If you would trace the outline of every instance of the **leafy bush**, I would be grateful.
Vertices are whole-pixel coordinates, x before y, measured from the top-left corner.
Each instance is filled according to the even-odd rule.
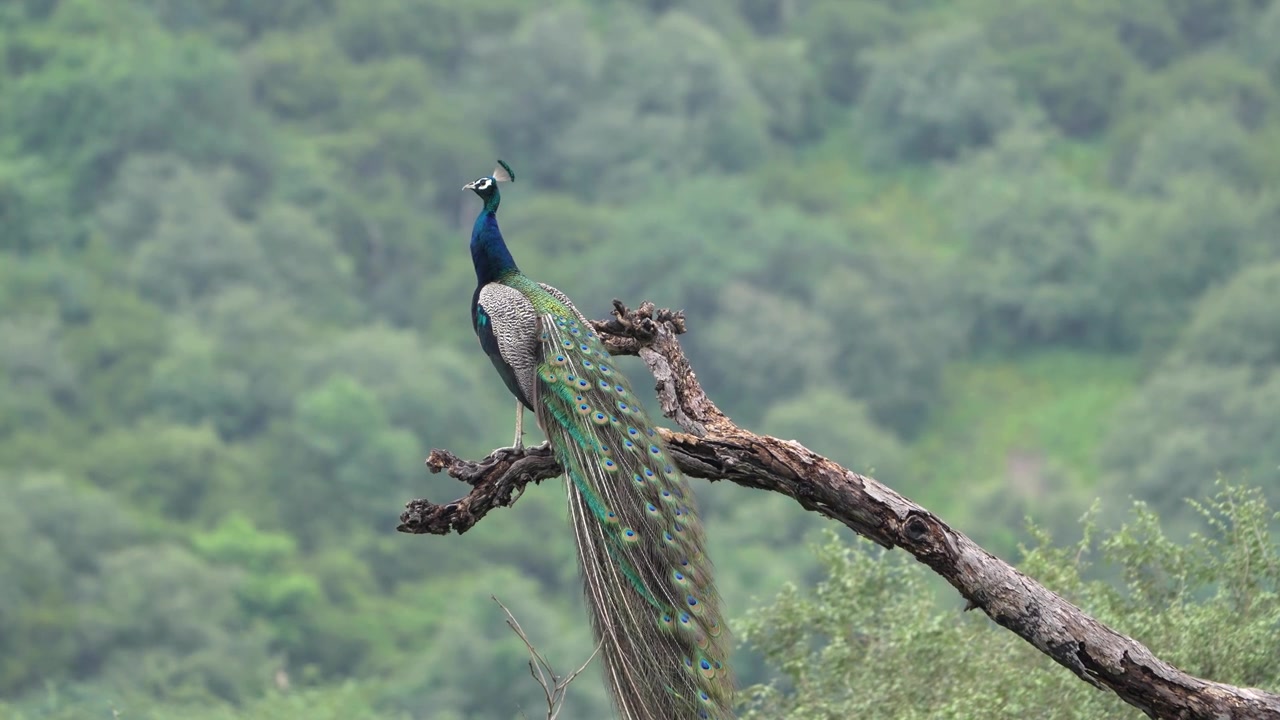
[[[748,718],[1024,718],[1146,717],[1111,693],[1091,687],[1017,637],[977,613],[962,613],[948,588],[941,597],[927,570],[897,551],[884,551],[861,539],[851,546],[830,533],[818,551],[827,577],[809,593],[788,585],[771,606],[752,612],[742,626],[746,641],[764,655],[783,680],[747,688]],[[1074,547],[1055,547],[1046,533],[1030,528],[1036,542],[1023,550],[1020,569],[1119,631],[1136,637],[1157,655],[1194,674],[1244,686],[1273,687],[1280,681],[1273,650],[1280,641],[1280,550],[1274,539],[1278,519],[1257,491],[1224,484],[1217,494],[1195,508],[1211,530],[1180,545],[1163,532],[1156,515],[1139,502],[1125,526],[1102,534],[1092,513],[1083,519],[1084,539]],[[1122,578],[1119,586],[1096,576],[1095,557]]]

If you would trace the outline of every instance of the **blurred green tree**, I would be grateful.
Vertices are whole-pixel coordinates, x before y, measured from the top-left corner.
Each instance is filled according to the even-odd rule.
[[[760,430],[773,436],[795,440],[849,468],[887,477],[898,476],[903,467],[904,449],[900,441],[873,420],[866,403],[854,400],[819,385],[796,394],[793,398],[771,405],[768,412],[759,422]]]
[[[1218,39],[1241,29],[1260,4],[1250,0],[1165,0],[1179,27],[1186,40],[1193,45],[1201,45]]]
[[[1143,345],[1149,355],[1168,347],[1189,315],[1193,303],[1205,289],[1230,277],[1257,247],[1274,247],[1267,220],[1274,211],[1274,200],[1240,195],[1209,173],[1169,179],[1163,198],[1129,202],[1121,208],[1114,226],[1107,229],[1102,242],[1100,288],[1119,324],[1121,343],[1126,346]]]
[[[80,623],[86,608],[75,584],[99,573],[102,555],[134,543],[140,533],[134,520],[122,505],[104,491],[76,485],[55,474],[6,475],[0,482],[0,694],[7,695],[51,681],[66,680],[81,676],[93,668],[85,666],[90,650],[80,633]]]
[[[224,438],[245,438],[262,431],[274,418],[286,415],[292,406],[301,372],[291,357],[301,349],[305,326],[284,301],[270,300],[251,288],[237,288],[211,299],[195,316],[175,316],[171,321],[172,344],[170,351],[156,362],[148,393],[158,416],[191,425],[211,422]]]
[[[905,437],[913,437],[928,418],[948,361],[965,348],[974,319],[971,306],[963,301],[962,288],[949,280],[945,265],[904,254],[897,256],[887,253],[883,256],[865,256],[861,262],[835,268],[815,285],[813,304],[835,331],[829,339],[813,338],[813,342],[833,342],[835,354],[832,381],[851,397],[863,400],[875,421]]]
[[[807,59],[818,75],[826,96],[837,103],[850,104],[859,97],[871,73],[871,50],[903,39],[905,20],[883,3],[854,0],[818,0],[808,4],[795,21],[795,32],[804,40]]]
[[[1106,129],[1127,78],[1134,73],[1132,58],[1115,35],[1106,32],[1106,26],[1095,21],[1074,2],[1049,3],[1024,1],[1010,4],[988,21],[987,34],[1010,74],[1024,90],[1035,96],[1051,122],[1069,137],[1091,136]]]
[[[767,114],[764,106],[728,42],[712,28],[683,13],[669,11],[651,27],[622,33],[626,41],[608,46],[599,69],[599,100],[583,108],[556,143],[559,172],[566,186],[586,196],[614,199],[647,189],[655,180],[691,175],[694,168],[715,171],[742,171],[760,164],[767,147]],[[578,58],[585,68],[592,61]]]
[[[500,35],[513,28],[520,16],[520,4],[511,0],[494,0],[484,3],[476,3],[463,0],[399,0],[395,2],[366,2],[362,0],[337,0],[334,34],[347,53],[358,62],[398,55],[412,55],[432,66],[456,72],[467,58],[468,39],[480,34]]]
[[[241,480],[243,459],[235,448],[227,447],[210,426],[190,427],[147,423],[134,427],[119,427],[97,436],[74,461],[93,484],[128,500],[133,507],[175,521],[191,520],[201,514],[208,516],[236,503],[235,490],[245,485]]]
[[[1003,136],[993,147],[972,155],[947,170],[940,187],[943,202],[951,208],[955,233],[969,244],[967,274],[977,306],[976,344],[1008,343],[1014,346],[1061,343],[1084,346],[1101,344],[1108,334],[1106,309],[1098,292],[1095,278],[1100,230],[1105,227],[1111,213],[1105,201],[1059,168],[1045,162],[1051,137],[1032,128],[1021,126]]]
[[[1158,370],[1116,414],[1113,427],[1102,449],[1102,461],[1117,495],[1132,495],[1147,501],[1157,510],[1171,519],[1187,517],[1185,498],[1203,497],[1208,477],[1243,477],[1265,489],[1275,500],[1280,457],[1280,374],[1272,373],[1259,377],[1248,365],[1222,367],[1177,363]]]
[[[766,110],[769,130],[772,137],[785,142],[795,143],[814,139],[821,131],[821,94],[817,74],[805,56],[803,43],[796,41],[775,41],[770,43],[761,43],[748,54],[746,61],[751,81]]]
[[[251,627],[239,609],[237,594],[244,580],[237,572],[211,567],[190,553],[177,546],[134,546],[103,556],[99,575],[80,580],[81,614],[76,630],[81,668],[101,673],[108,685],[142,688],[154,697],[178,701],[214,698],[235,701],[258,695],[267,683],[276,663],[268,651],[268,637],[262,628]]]
[[[916,162],[951,158],[967,149],[987,145],[1019,115],[1014,82],[999,66],[978,27],[965,25],[917,37],[902,45],[873,53],[870,73],[860,106],[873,137],[868,153],[881,163]]]
[[[74,208],[81,210],[92,204],[124,158],[134,152],[170,152],[194,161],[236,164],[262,174],[269,157],[268,130],[252,104],[233,57],[200,40],[180,41],[163,31],[152,17],[134,5],[105,6],[91,0],[69,0],[59,3],[49,22],[58,40],[29,50],[43,57],[3,88],[0,121],[11,141],[48,159],[49,164],[69,174]]]
[[[827,318],[811,311],[798,301],[774,294],[761,287],[735,284],[727,287],[720,295],[718,308],[711,325],[705,330],[708,353],[717,392],[731,397],[750,398],[751,404],[758,408],[768,407],[782,399],[793,397],[808,383],[821,384],[830,376],[836,345],[830,341],[834,331]]]
[[[19,253],[32,253],[39,249],[73,248],[83,241],[83,222],[71,213],[66,178],[52,171],[44,159],[31,156],[9,157],[0,152],[0,226],[5,229],[0,235],[0,251]]]
[[[1259,372],[1269,372],[1280,366],[1280,314],[1274,313],[1270,301],[1280,296],[1280,263],[1247,266],[1220,287],[1210,290],[1198,304],[1194,314],[1178,341],[1175,354],[1178,359],[1191,363],[1214,365],[1239,365],[1253,368]]]

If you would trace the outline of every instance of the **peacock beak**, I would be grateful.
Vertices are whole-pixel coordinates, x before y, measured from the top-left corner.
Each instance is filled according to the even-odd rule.
[[[477,182],[473,181],[461,187],[463,191],[470,190],[474,190]]]

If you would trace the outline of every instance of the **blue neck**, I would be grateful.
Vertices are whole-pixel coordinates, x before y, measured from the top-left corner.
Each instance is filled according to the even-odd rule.
[[[519,272],[518,268],[507,247],[497,223],[496,214],[499,199],[496,191],[486,202],[485,206],[476,219],[473,228],[470,247],[478,284],[482,286]]]

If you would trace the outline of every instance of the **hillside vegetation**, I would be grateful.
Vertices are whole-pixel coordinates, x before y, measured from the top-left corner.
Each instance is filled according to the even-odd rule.
[[[513,719],[539,716],[540,694],[491,594],[503,599],[558,669],[574,668],[591,650],[560,487],[544,483],[461,538],[408,537],[393,531],[404,500],[463,492],[421,466],[432,446],[476,457],[510,440],[513,404],[471,334],[467,307],[475,281],[465,244],[478,201],[458,189],[504,158],[520,180],[504,190],[502,225],[524,272],[564,289],[589,316],[605,316],[612,298],[685,309],[691,329],[684,343],[707,390],[744,427],[800,441],[897,488],[1009,559],[1030,542],[1029,571],[1187,662],[1208,638],[1241,643],[1196,667],[1222,681],[1277,683],[1239,650],[1279,632],[1273,603],[1211,604],[1216,587],[1246,584],[1267,546],[1158,596],[1124,603],[1155,544],[1112,542],[1118,565],[1076,574],[1078,557],[1026,532],[1024,516],[1064,543],[1081,537],[1080,515],[1099,497],[1094,523],[1115,529],[1138,498],[1177,540],[1205,531],[1185,552],[1230,553],[1186,499],[1210,497],[1216,475],[1263,489],[1252,501],[1280,503],[1280,6],[1269,0],[343,0],[16,0],[0,3],[0,718]],[[698,486],[729,616],[755,629],[737,664],[744,684],[779,682],[783,694],[813,680],[793,674],[813,645],[760,633],[773,612],[810,622],[882,623],[898,648],[955,619],[955,606],[890,602],[929,583],[917,571],[813,541],[824,522],[781,498],[703,483]],[[1076,717],[1100,707],[1073,701],[1043,715],[991,694],[995,668],[953,681],[974,693],[948,706],[907,684],[877,706],[893,717]],[[910,647],[970,664],[959,648],[1004,647],[999,631],[967,623],[939,641]],[[792,607],[818,581],[885,608],[884,614],[841,613],[839,602]],[[598,673],[577,682],[566,718],[601,718],[610,712]],[[1174,604],[1191,605],[1199,640],[1139,620]],[[1256,575],[1247,596],[1275,599],[1275,577]],[[809,712],[770,695],[763,714]],[[1260,617],[1244,640],[1225,624]],[[1056,689],[1021,701],[1070,700]],[[1016,667],[1000,687],[1023,687]],[[1107,577],[1130,583],[1108,596]]]

